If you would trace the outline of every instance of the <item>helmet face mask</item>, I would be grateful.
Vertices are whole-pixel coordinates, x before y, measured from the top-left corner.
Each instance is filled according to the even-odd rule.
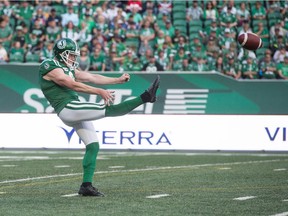
[[[77,44],[74,40],[67,38],[62,38],[55,43],[53,50],[55,56],[60,62],[64,62],[70,69],[76,69],[79,65],[78,61],[77,63],[78,58],[80,55],[80,51]]]

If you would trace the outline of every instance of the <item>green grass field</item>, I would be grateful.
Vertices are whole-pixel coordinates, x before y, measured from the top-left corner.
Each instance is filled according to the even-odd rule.
[[[267,154],[197,153],[149,152],[115,152],[101,151],[98,162],[97,172],[95,176],[95,185],[107,196],[103,198],[89,197],[81,197],[76,195],[80,186],[82,172],[81,161],[84,151],[16,151],[0,150],[0,215],[19,215],[23,216],[42,215],[101,215],[105,216],[110,215],[124,216],[129,215],[163,215],[167,216],[200,215],[241,215],[246,216],[267,215],[288,215],[288,154]]]

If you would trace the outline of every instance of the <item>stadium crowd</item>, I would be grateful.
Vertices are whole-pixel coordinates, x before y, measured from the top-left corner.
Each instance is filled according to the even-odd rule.
[[[224,0],[220,1],[212,0],[183,0],[179,1],[165,0],[116,0],[112,1],[96,0],[56,0],[16,1],[0,0],[0,63],[37,63],[53,56],[52,52],[55,41],[63,37],[71,38],[78,42],[80,49],[79,66],[82,70],[91,71],[151,71],[209,71],[214,70],[237,79],[243,78],[250,79],[288,79],[288,1],[276,0],[244,1]],[[263,47],[255,51],[244,50],[237,42],[237,36],[244,32],[254,32],[262,38]]]

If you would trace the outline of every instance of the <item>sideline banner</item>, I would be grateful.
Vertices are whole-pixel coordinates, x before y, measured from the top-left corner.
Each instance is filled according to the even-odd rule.
[[[111,117],[94,121],[95,129],[98,135],[101,149],[148,150],[180,150],[245,151],[288,151],[288,133],[287,128],[288,116],[238,115],[131,115],[127,115],[120,117]],[[54,114],[0,114],[0,124],[1,135],[0,148],[48,148],[71,149],[81,149],[85,146],[78,137],[73,129],[63,124],[59,118]]]
[[[161,80],[157,103],[151,104],[146,104],[131,112],[131,114],[214,114],[261,114],[270,115],[279,114],[283,115],[287,114],[288,101],[285,93],[288,92],[288,80],[235,80],[213,71],[211,72],[159,72]],[[0,65],[0,113],[52,113],[53,110],[45,98],[40,89],[38,82],[38,66],[28,65],[7,65]],[[115,90],[115,103],[119,103],[139,95],[145,90],[156,77],[155,73],[136,72],[131,74],[131,79],[128,83],[116,85],[97,86]],[[80,100],[88,102],[101,102],[101,97],[94,95],[80,94]],[[106,72],[102,74],[113,77],[120,76],[120,73]]]

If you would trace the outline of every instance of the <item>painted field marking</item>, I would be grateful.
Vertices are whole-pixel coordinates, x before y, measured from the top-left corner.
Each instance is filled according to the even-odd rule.
[[[171,196],[168,194],[159,194],[157,195],[146,196],[146,198],[155,199],[165,197]]]
[[[273,215],[270,216],[288,216],[288,212],[282,212],[284,213],[280,213]]]
[[[283,199],[285,200],[281,200],[284,202],[288,202],[288,199]]]
[[[232,200],[243,201],[251,199],[256,198],[256,196],[244,196],[246,197],[241,197],[235,198]]]
[[[54,166],[54,168],[69,168],[71,166],[69,165],[56,165],[58,166]]]
[[[0,192],[0,196],[2,194],[6,194],[6,192]]]
[[[75,193],[71,194],[63,195],[60,197],[74,197],[80,195],[78,193]]]
[[[221,170],[230,170],[232,168],[230,167],[221,167],[217,169]]]
[[[108,168],[112,169],[116,169],[125,168],[125,166],[109,166]]]
[[[272,170],[274,171],[286,171],[288,169],[284,168],[281,168],[277,169]]]
[[[139,172],[152,171],[163,170],[184,169],[193,169],[203,167],[227,166],[236,165],[250,164],[269,163],[274,162],[278,162],[281,160],[279,159],[274,159],[276,160],[271,160],[253,161],[241,162],[225,163],[205,164],[194,165],[178,166],[170,167],[172,166],[164,167],[145,168],[141,169],[123,170],[122,170],[100,171],[95,173],[98,174],[121,173],[128,173]],[[19,182],[23,182],[37,180],[47,179],[63,177],[80,176],[84,174],[82,173],[69,173],[67,174],[54,175],[46,176],[32,177],[20,179],[10,180],[0,181],[0,184],[6,184]]]
[[[3,167],[15,167],[19,165],[17,165],[0,165]]]

